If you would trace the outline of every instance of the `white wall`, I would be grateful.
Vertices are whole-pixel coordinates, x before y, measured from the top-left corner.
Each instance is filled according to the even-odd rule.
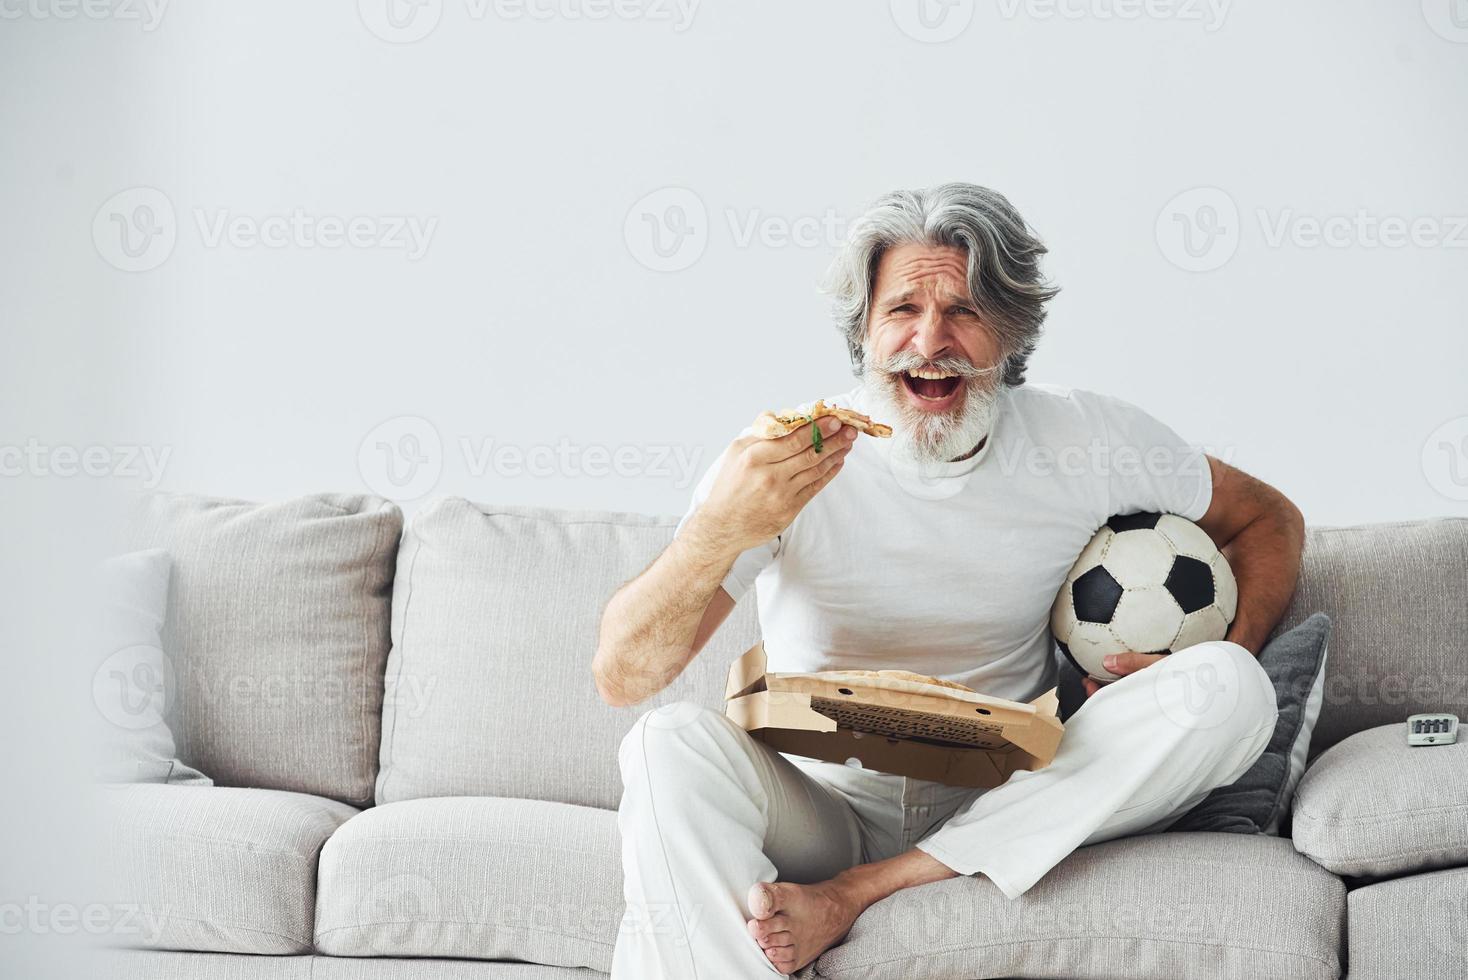
[[[591,18],[599,0],[426,0],[408,30],[433,29],[410,44],[385,23],[384,4],[204,3],[130,6],[64,20],[66,0],[11,0],[3,31],[4,213],[22,233],[4,236],[6,340],[16,377],[3,394],[9,443],[98,444],[168,453],[161,486],[262,499],[324,489],[389,488],[376,445],[417,431],[400,416],[425,418],[443,445],[402,496],[460,494],[481,500],[678,513],[690,489],[659,447],[698,473],[757,411],[845,389],[852,381],[817,285],[842,223],[881,191],[962,178],[1002,189],[1052,245],[1049,270],[1063,288],[1030,377],[1125,396],[1294,497],[1314,524],[1468,513],[1468,187],[1467,40],[1442,3],[1295,2],[958,0],[929,32],[914,4],[706,0],[691,7],[623,0],[621,9],[648,16]],[[433,228],[421,258],[397,248],[209,243],[221,214],[249,225],[292,212],[338,220],[362,215],[375,235],[399,215]],[[572,453],[626,446],[637,476],[533,476],[482,467],[485,443]],[[1347,228],[1344,248],[1274,238],[1276,222],[1358,214],[1457,242],[1373,247],[1372,229]],[[1203,271],[1186,271],[1171,210],[1233,204]],[[679,271],[656,271],[642,212],[694,202]],[[151,202],[163,230],[130,273],[110,218]],[[768,237],[792,226],[815,235],[806,245]],[[57,417],[81,404],[86,431]],[[668,186],[690,194],[639,201]]]

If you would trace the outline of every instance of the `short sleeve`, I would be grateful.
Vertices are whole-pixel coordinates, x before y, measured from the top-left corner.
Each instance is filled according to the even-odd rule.
[[[780,547],[780,538],[776,537],[762,544],[746,550],[739,555],[721,584],[725,592],[737,602],[750,588],[760,573],[774,561]],[[705,473],[695,488],[690,505],[674,531],[675,539],[706,499],[725,460],[727,449]]]
[[[1105,475],[1108,495],[1107,516],[1140,512],[1174,513],[1196,522],[1206,513],[1212,498],[1212,476],[1203,446],[1189,442],[1140,407],[1118,398],[1088,392],[1084,394],[1100,418],[1106,437]]]

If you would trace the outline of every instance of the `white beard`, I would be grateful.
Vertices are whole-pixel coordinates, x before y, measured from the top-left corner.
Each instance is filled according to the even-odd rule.
[[[894,430],[892,448],[894,454],[920,464],[954,461],[969,454],[992,429],[999,396],[1003,388],[997,367],[979,376],[962,379],[962,396],[957,408],[947,413],[923,412],[909,404],[899,375],[868,367],[863,376],[863,389],[869,412],[875,420],[891,420]]]

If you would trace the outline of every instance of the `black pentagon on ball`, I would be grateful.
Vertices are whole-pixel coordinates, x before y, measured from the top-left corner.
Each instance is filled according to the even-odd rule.
[[[1106,526],[1117,533],[1132,530],[1152,529],[1156,527],[1162,515],[1159,513],[1142,512],[1126,515],[1114,515],[1108,519]]]
[[[1164,585],[1187,615],[1211,605],[1215,598],[1215,584],[1213,574],[1209,565],[1198,559],[1186,556],[1177,556]]]
[[[1067,644],[1060,641],[1057,638],[1055,642],[1057,647],[1066,659],[1082,677],[1088,676],[1089,672],[1080,664],[1072,654]]]
[[[1078,620],[1102,624],[1109,624],[1123,593],[1123,588],[1103,566],[1097,566],[1079,576],[1072,584],[1073,609]]]

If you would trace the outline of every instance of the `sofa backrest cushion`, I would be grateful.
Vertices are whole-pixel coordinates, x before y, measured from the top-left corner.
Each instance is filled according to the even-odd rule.
[[[1313,527],[1308,532],[1302,571],[1294,596],[1274,635],[1281,634],[1320,610],[1331,617],[1332,629],[1322,708],[1311,743],[1312,757],[1352,734],[1381,725],[1404,721],[1412,713],[1441,710],[1468,716],[1468,542],[1468,517],[1342,527]]]
[[[622,792],[616,752],[623,736],[642,712],[677,699],[720,707],[728,665],[759,638],[752,601],[744,601],[671,687],[636,707],[612,708],[599,699],[591,673],[600,613],[616,588],[642,571],[670,541],[676,519],[605,513],[486,506],[448,497],[415,515],[400,549],[393,603],[392,632],[377,801],[381,803],[435,796],[477,795],[525,798],[615,808]]]
[[[163,492],[142,498],[131,532],[137,546],[165,548],[174,560],[163,642],[177,679],[169,715],[180,757],[222,786],[251,787],[310,793],[361,806],[372,800],[379,747],[383,673],[388,652],[391,588],[403,517],[396,505],[374,496],[323,494],[275,503],[257,503]]]

